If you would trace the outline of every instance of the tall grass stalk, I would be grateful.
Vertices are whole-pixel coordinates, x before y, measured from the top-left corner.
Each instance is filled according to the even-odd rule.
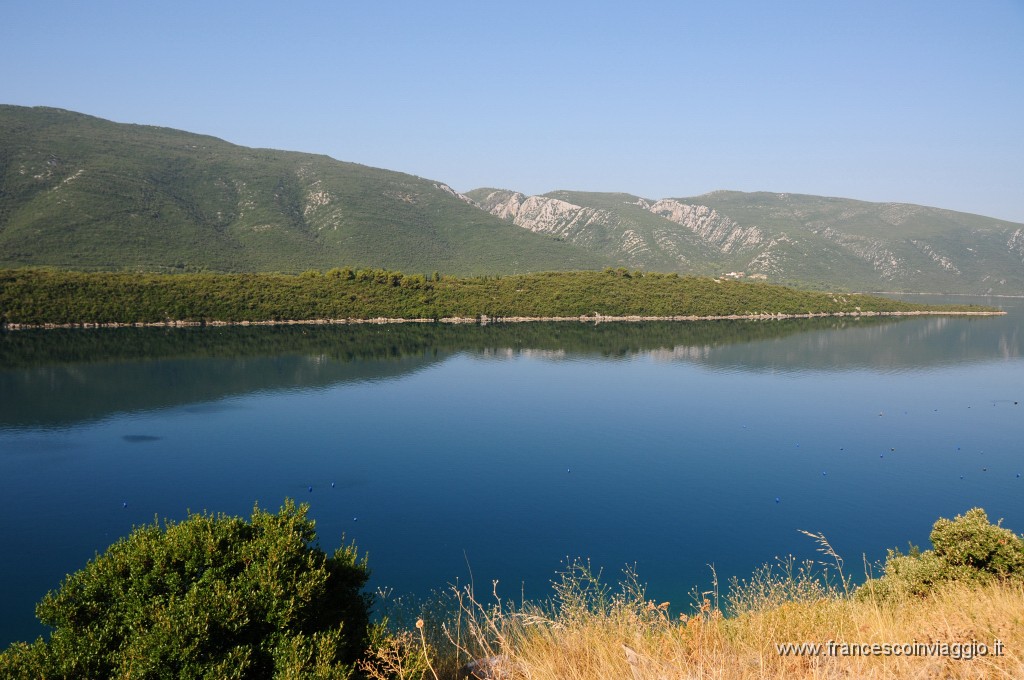
[[[437,673],[422,667],[420,676],[394,675],[390,677],[447,680],[462,677],[543,680],[678,680],[698,678],[750,679],[773,678],[951,678],[1024,677],[1024,585],[1006,580],[981,586],[951,582],[927,596],[890,600],[850,597],[848,578],[837,563],[838,578],[827,579],[819,564],[790,557],[765,567],[744,581],[733,579],[720,607],[714,590],[698,594],[687,613],[672,614],[670,603],[648,600],[645,587],[630,569],[615,589],[607,586],[585,561],[570,564],[554,583],[554,599],[544,603],[511,603],[500,597],[496,583],[484,603],[470,587],[453,587],[447,595],[454,605],[446,620],[425,619],[435,630],[421,630],[422,652],[430,651]],[[824,643],[882,644],[931,642],[1003,644],[1004,655],[959,660],[940,656],[786,656],[779,653],[777,644]],[[432,645],[439,630],[448,645]]]

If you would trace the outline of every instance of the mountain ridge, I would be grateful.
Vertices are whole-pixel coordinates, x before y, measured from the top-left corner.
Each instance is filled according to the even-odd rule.
[[[308,153],[241,147],[214,137],[157,126],[117,123],[62,109],[0,105],[0,267],[45,266],[78,270],[215,271],[298,271],[346,266],[461,275],[488,275],[614,267],[758,280],[812,288],[996,294],[1024,293],[1024,224],[931,207],[799,194],[719,190],[696,196],[653,199],[632,194],[560,190],[534,196],[492,187],[459,193],[443,182]]]
[[[486,188],[466,192],[482,209],[534,232],[557,234],[586,248],[604,248],[605,255],[623,257],[631,266],[814,286],[844,286],[864,290],[892,290],[1004,294],[1024,291],[1024,225],[994,218],[906,203],[876,203],[843,198],[796,194],[721,190],[692,197],[652,199],[629,194],[557,191],[531,197],[509,190]]]
[[[0,266],[52,266],[76,269],[111,269],[134,268],[158,271],[298,271],[339,266],[378,267],[414,272],[485,274],[500,270],[507,262],[518,262],[522,271],[599,268],[611,262],[568,244],[520,230],[478,210],[443,182],[306,153],[241,147],[213,137],[164,128],[117,123],[59,109],[0,106]]]

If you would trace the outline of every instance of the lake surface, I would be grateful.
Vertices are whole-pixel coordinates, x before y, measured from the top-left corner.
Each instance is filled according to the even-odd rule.
[[[0,333],[0,646],[41,634],[33,603],[135,525],[203,510],[248,516],[254,503],[275,511],[288,496],[310,504],[323,548],[333,550],[344,535],[369,554],[373,585],[421,596],[472,576],[485,592],[495,578],[504,597],[545,598],[565,558],[588,557],[614,583],[624,565],[634,565],[654,598],[685,607],[692,587],[708,588],[713,564],[722,582],[787,554],[816,558],[815,544],[797,530],[823,531],[856,577],[863,578],[862,556],[880,561],[888,547],[927,544],[932,522],[979,505],[1016,532],[1024,531],[1024,366],[1021,355],[1024,300],[976,298],[970,301],[1007,308],[1006,317],[575,324],[84,330]]]

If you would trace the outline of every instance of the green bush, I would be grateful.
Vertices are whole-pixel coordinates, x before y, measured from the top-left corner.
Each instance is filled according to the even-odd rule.
[[[941,518],[934,524],[930,537],[934,549],[922,552],[914,550],[906,556],[896,549],[889,549],[882,578],[868,580],[858,591],[859,596],[898,597],[907,595],[924,596],[936,586],[951,581],[983,583],[998,579],[1024,580],[1024,540],[998,523],[992,525],[982,508],[974,508],[952,520]]]
[[[37,607],[37,618],[54,629],[48,641],[41,638],[31,644],[17,643],[0,655],[0,678],[347,678],[366,644],[371,597],[360,592],[369,576],[365,560],[358,560],[354,545],[340,547],[331,558],[314,545],[314,522],[306,517],[308,507],[288,500],[276,515],[254,508],[250,522],[235,516],[192,514],[184,522],[141,526],[66,579],[58,591],[48,593]]]

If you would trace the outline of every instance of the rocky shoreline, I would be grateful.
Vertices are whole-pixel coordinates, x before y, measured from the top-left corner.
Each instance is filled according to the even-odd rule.
[[[249,326],[397,324],[408,323],[486,324],[497,323],[562,322],[598,323],[613,322],[690,321],[742,320],[771,320],[834,317],[920,316],[985,316],[1006,315],[1005,311],[964,311],[920,310],[905,311],[828,312],[795,314],[711,315],[648,316],[640,315],[614,316],[596,315],[537,317],[518,316],[508,317],[493,317],[482,315],[474,317],[416,318],[326,319],[243,321],[193,321],[181,320],[157,322],[107,323],[102,322],[27,324],[15,323],[0,325],[0,329],[9,330],[128,328],[139,327],[162,328]]]

